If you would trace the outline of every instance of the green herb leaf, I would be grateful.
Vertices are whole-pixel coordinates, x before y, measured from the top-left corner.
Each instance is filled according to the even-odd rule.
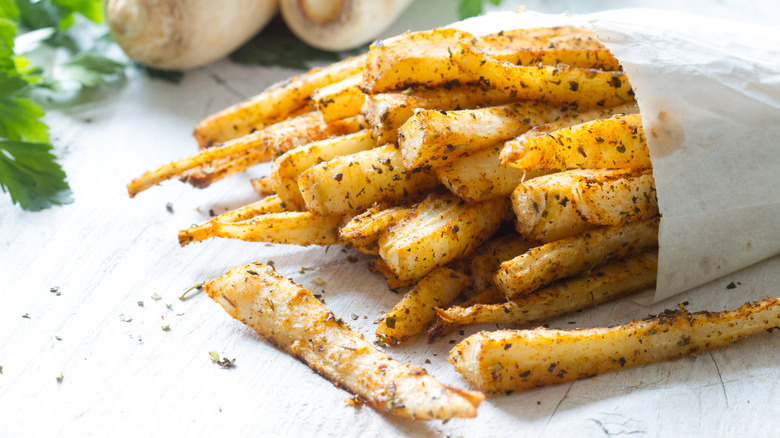
[[[124,77],[125,65],[116,61],[96,53],[89,52],[76,55],[70,60],[61,66],[61,71],[67,79],[71,80],[86,88],[90,88],[105,85]]]
[[[78,12],[95,23],[103,23],[103,12],[101,2],[100,0],[53,0],[54,3],[72,12]]]
[[[341,56],[337,53],[312,48],[301,41],[291,32],[280,18],[275,18],[254,38],[232,53],[230,57],[235,63],[250,65],[277,66],[294,69],[303,70],[310,69],[306,62],[317,61],[333,62],[341,60]]]
[[[460,0],[458,11],[460,19],[464,19],[482,14],[483,10],[483,6],[484,0]],[[486,0],[495,5],[499,5],[502,0]]]
[[[184,72],[174,71],[170,71],[160,70],[138,64],[136,65],[144,71],[149,77],[154,79],[158,79],[172,83],[179,84],[182,80],[184,76]]]
[[[0,0],[0,18],[4,18],[16,21],[19,17],[20,12],[14,0]]]

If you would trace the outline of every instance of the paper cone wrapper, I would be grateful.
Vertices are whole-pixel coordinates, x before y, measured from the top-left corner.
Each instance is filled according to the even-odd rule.
[[[456,23],[453,27],[478,35],[519,28],[568,25],[593,28],[601,40],[620,62],[636,94],[651,157],[660,211],[658,279],[652,301],[658,301],[703,284],[780,253],[780,28],[741,23],[680,13],[647,9],[623,9],[579,16],[549,15],[534,13],[494,13]]]

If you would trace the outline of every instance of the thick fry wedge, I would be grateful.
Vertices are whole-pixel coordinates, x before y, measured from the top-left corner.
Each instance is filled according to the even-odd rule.
[[[480,82],[518,98],[561,103],[576,104],[583,107],[599,106],[610,107],[633,101],[634,93],[624,74],[620,72],[571,67],[563,64],[554,66],[548,65],[522,66],[498,60],[479,50],[471,40],[462,40],[457,49],[453,54],[453,59],[462,70]]]
[[[261,178],[254,178],[250,180],[253,189],[260,197],[264,198],[272,195],[276,195],[276,191],[273,187],[273,183],[269,175]]]
[[[725,346],[749,335],[780,325],[780,299],[774,298],[746,304],[732,311],[691,313],[681,310],[667,311],[655,317],[609,328],[597,328],[573,330],[550,330],[542,328],[531,330],[482,332],[465,339],[452,350],[449,358],[457,370],[476,388],[489,392],[529,389],[552,384],[562,383],[659,361],[680,358],[701,350]]]
[[[481,393],[460,390],[444,386],[419,367],[406,365],[393,359],[376,349],[359,333],[353,331],[336,317],[306,289],[288,280],[266,265],[251,264],[233,269],[223,276],[206,284],[205,291],[232,316],[252,328],[271,344],[301,360],[312,369],[335,384],[357,395],[378,410],[400,416],[422,420],[445,419],[457,417],[475,417],[478,404],[485,398]]]
[[[467,202],[476,202],[497,197],[505,197],[511,194],[516,187],[524,181],[549,173],[548,171],[524,171],[516,168],[503,165],[500,161],[501,146],[487,148],[438,168],[434,169],[437,178],[446,188]]]
[[[418,278],[406,279],[402,279],[396,275],[384,261],[380,258],[377,258],[370,261],[368,266],[370,271],[377,273],[383,276],[385,279],[389,289],[394,290],[399,288],[412,286],[417,282]],[[378,245],[377,247],[377,256],[378,254]]]
[[[378,42],[372,45],[368,54],[364,74],[363,90],[367,93],[373,94],[402,89],[415,85],[438,86],[446,84],[476,82],[469,76],[463,73],[452,60],[451,52],[456,50],[459,40],[471,36],[467,33],[451,29],[435,29],[435,30],[406,33],[390,39]]]
[[[342,220],[342,216],[322,216],[312,212],[282,212],[264,214],[243,222],[226,222],[214,221],[211,227],[213,235],[217,237],[238,239],[247,241],[283,244],[308,245],[331,245],[340,243],[338,235],[338,226]]]
[[[184,246],[190,243],[204,240],[212,237],[216,237],[216,232],[213,225],[217,222],[228,223],[233,223],[247,220],[268,213],[280,213],[288,210],[285,204],[277,195],[271,195],[256,202],[222,214],[214,217],[202,224],[193,226],[179,231],[178,235],[179,245]]]
[[[382,233],[379,239],[380,256],[401,279],[419,278],[435,268],[465,255],[490,238],[497,230],[507,215],[508,207],[506,199],[498,198],[472,204],[467,204],[452,194],[436,192],[430,195],[422,202],[416,205],[413,211]]]
[[[617,60],[598,40],[597,36],[592,30],[572,27],[549,27],[547,28],[533,28],[504,31],[490,35],[472,38],[471,42],[477,50],[494,59],[512,64],[526,66],[563,64],[574,67],[613,71],[622,69]]]
[[[508,299],[542,288],[556,281],[602,265],[612,260],[641,252],[657,246],[658,219],[634,223],[621,227],[604,227],[589,231],[582,234],[551,242],[533,249],[509,261],[503,263],[495,278],[496,284],[505,294]]]
[[[411,212],[411,207],[407,205],[390,205],[382,203],[371,207],[365,211],[351,218],[345,225],[340,228],[339,233],[342,240],[351,243],[357,247],[365,247],[377,241],[381,232],[387,229],[409,213]]]
[[[406,171],[403,166],[400,153],[392,144],[344,156],[313,166],[301,174],[298,184],[307,209],[324,215],[343,214],[362,210],[377,202],[386,201],[398,201],[426,193],[439,184],[435,176],[429,173],[420,171]]]
[[[477,248],[477,250],[464,260],[458,260],[453,262],[454,268],[466,273],[469,277],[476,291],[487,289],[493,286],[493,279],[501,264],[537,246],[538,242],[530,241],[514,233],[512,233],[491,240]]]
[[[485,305],[505,302],[506,300],[503,294],[494,286],[490,286],[460,304],[461,307],[469,308],[476,305]],[[437,317],[428,329],[427,340],[428,344],[432,343],[438,338],[448,334],[463,325],[446,321],[437,315]]]
[[[603,120],[596,120],[549,133],[543,132],[531,132],[506,142],[502,157],[502,163],[525,170],[559,170],[579,168],[648,168],[652,167],[639,113],[629,115],[619,115]]]
[[[543,242],[549,242],[578,234],[598,226],[584,220],[580,215],[574,200],[574,185],[583,178],[594,178],[599,175],[598,170],[582,169],[550,174],[531,179],[520,184],[511,194],[512,207],[517,218],[516,225],[517,231],[526,238]]]
[[[366,96],[364,105],[362,110],[370,126],[379,145],[398,142],[398,128],[414,114],[415,109],[436,109],[445,111],[501,105],[515,100],[503,92],[479,85],[464,84],[430,89],[419,87],[415,89],[409,88],[403,92],[383,93]]]
[[[342,156],[374,148],[376,144],[370,130],[363,130],[355,133],[309,143],[286,152],[273,161],[271,176],[275,190],[284,201],[295,208],[302,209],[305,204],[298,185],[298,179],[303,172],[314,165]]]
[[[249,134],[255,130],[262,129],[284,119],[291,113],[307,104],[312,93],[317,89],[337,82],[362,71],[366,56],[363,55],[345,60],[320,69],[314,69],[304,74],[276,84],[254,97],[217,113],[201,121],[196,127],[193,134],[201,148],[208,147],[214,144],[228,141]]]
[[[484,148],[496,146],[504,141],[517,136],[536,126],[559,119],[573,110],[566,106],[560,106],[530,101],[477,109],[452,111],[436,110],[419,110],[399,128],[399,144],[406,169],[422,167],[439,167],[447,163],[472,154]]]
[[[659,213],[654,180],[650,169],[641,172],[612,170],[601,171],[597,177],[578,179],[572,189],[574,203],[581,217],[588,222],[600,225],[608,225],[617,226],[652,218]]]
[[[358,116],[327,123],[322,120],[318,113],[314,113],[319,117],[309,128],[303,130],[297,129],[286,131],[276,131],[269,135],[265,134],[268,129],[254,133],[227,143],[245,141],[251,148],[245,153],[224,158],[185,172],[181,179],[196,187],[203,188],[225,177],[245,170],[253,165],[269,161],[292,149],[312,142],[334,137],[342,136],[358,132],[366,127],[365,120],[362,116]]]
[[[466,274],[443,267],[438,267],[420,279],[412,290],[406,293],[404,297],[388,312],[382,318],[376,330],[377,339],[384,344],[393,345],[410,340],[423,333],[436,316],[436,308],[448,305],[453,302],[460,292],[470,284],[470,280]]]
[[[358,115],[365,99],[365,93],[359,88],[363,79],[362,72],[335,83],[318,89],[311,96],[312,106],[321,113],[325,121],[329,122]]]
[[[648,251],[637,255],[622,259],[572,278],[563,280],[543,289],[516,297],[506,303],[465,305],[437,309],[437,314],[443,321],[462,325],[467,324],[482,324],[493,323],[519,325],[541,321],[609,301],[633,292],[652,286],[656,281],[657,254]]]

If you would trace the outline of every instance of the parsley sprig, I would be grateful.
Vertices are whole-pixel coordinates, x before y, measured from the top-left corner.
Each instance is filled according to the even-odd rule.
[[[57,162],[49,138],[48,127],[41,119],[45,112],[33,99],[38,89],[56,93],[71,92],[109,84],[123,77],[126,65],[125,61],[112,59],[102,53],[105,49],[108,32],[105,26],[93,28],[93,33],[103,32],[104,36],[96,35],[87,45],[76,37],[84,34],[85,25],[79,24],[77,33],[70,29],[82,18],[85,23],[96,24],[102,22],[102,7],[99,0],[0,0],[0,188],[24,209],[34,211],[71,202],[72,197],[65,173]],[[66,56],[51,56],[63,50]],[[45,61],[65,59],[54,63]]]

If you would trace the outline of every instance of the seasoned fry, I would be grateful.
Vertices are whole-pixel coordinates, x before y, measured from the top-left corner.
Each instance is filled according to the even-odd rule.
[[[353,217],[346,224],[340,228],[339,233],[342,240],[351,243],[357,247],[365,247],[377,241],[380,233],[411,212],[411,207],[403,205],[395,205],[379,204],[369,208],[364,212]]]
[[[201,121],[194,130],[193,134],[201,148],[228,141],[246,135],[280,121],[296,110],[306,105],[315,90],[361,72],[365,63],[366,55],[347,59],[324,68],[316,69],[276,84],[254,97],[217,113]]]
[[[449,162],[472,154],[487,147],[497,146],[501,142],[517,136],[536,126],[553,121],[574,110],[566,106],[554,106],[549,104],[536,102],[520,102],[500,106],[477,109],[452,111],[434,110],[419,110],[399,128],[398,140],[406,169],[422,167],[439,167]]]
[[[361,73],[349,77],[341,81],[321,88],[317,90],[312,94],[311,99],[313,107],[320,112],[326,122],[330,122],[341,119],[358,115],[365,99],[365,95],[359,87],[363,79],[362,71]]]
[[[651,169],[641,172],[619,171],[602,171],[607,178],[600,177],[594,178],[580,178],[573,187],[573,200],[580,215],[585,220],[593,224],[618,226],[638,221],[649,219],[659,214],[655,185]]]
[[[437,266],[441,266],[468,253],[493,235],[507,215],[508,207],[506,199],[498,198],[473,204],[467,204],[452,194],[434,193],[414,207],[413,211],[382,233],[379,239],[380,256],[401,279],[419,278]]]
[[[394,273],[386,263],[381,258],[377,258],[370,261],[368,266],[370,271],[382,275],[385,279],[389,289],[394,290],[402,287],[406,287],[414,285],[418,279],[416,278],[406,279],[402,279]],[[378,254],[378,246],[377,248],[377,256]]]
[[[774,298],[746,304],[732,311],[690,313],[684,310],[668,310],[658,316],[609,328],[596,328],[572,330],[552,330],[541,328],[531,330],[482,332],[465,339],[451,351],[449,358],[457,370],[476,388],[489,392],[530,389],[546,385],[562,383],[659,361],[681,358],[701,350],[725,346],[749,335],[780,325],[780,299]]]
[[[500,161],[501,146],[494,146],[477,152],[470,156],[459,159],[445,166],[434,169],[437,178],[447,189],[467,202],[476,202],[497,197],[507,197],[520,184],[524,181],[549,173],[548,171],[525,171],[512,167],[502,165]]]
[[[308,211],[306,212],[285,212],[264,214],[242,222],[224,222],[216,221],[211,224],[212,233],[215,237],[232,238],[246,241],[302,245],[332,245],[340,243],[338,235],[338,226],[342,220],[342,216],[323,216]]]
[[[416,85],[435,86],[473,82],[470,76],[463,73],[453,61],[451,54],[456,49],[461,38],[470,37],[467,33],[451,29],[435,29],[435,30],[406,33],[390,39],[378,42],[371,46],[365,66],[363,88],[366,93],[373,94],[402,89]]]
[[[494,59],[512,64],[526,66],[563,64],[574,67],[613,71],[622,69],[617,60],[598,40],[597,36],[592,30],[572,27],[549,27],[547,28],[531,28],[505,31],[481,37],[472,37],[471,42],[478,51]]]
[[[301,174],[298,184],[307,209],[324,215],[341,214],[363,210],[376,202],[387,201],[397,201],[427,193],[431,189],[439,185],[435,176],[426,172],[406,171],[403,166],[400,153],[393,145],[386,145],[381,147],[344,156],[313,166]]]
[[[543,132],[530,132],[507,142],[501,158],[504,164],[526,170],[559,170],[579,168],[648,168],[652,167],[639,113],[628,115],[618,115],[605,120],[596,120],[549,133]]]
[[[335,384],[357,395],[378,410],[400,416],[424,420],[475,417],[478,404],[485,398],[481,393],[455,389],[443,385],[419,367],[406,365],[393,359],[376,349],[359,333],[353,331],[336,317],[307,290],[288,280],[268,266],[257,263],[235,268],[205,285],[206,293],[232,316],[252,328],[271,344],[301,360],[312,369]]]
[[[596,225],[585,221],[580,215],[574,201],[573,187],[582,178],[595,177],[599,171],[583,169],[551,174],[534,178],[522,183],[511,194],[512,207],[517,218],[516,225],[517,231],[526,238],[545,242],[549,242],[575,235],[596,227]]]
[[[254,191],[260,196],[264,198],[269,196],[277,194],[273,187],[273,183],[269,175],[265,177],[251,179],[250,182]]]
[[[314,165],[342,156],[374,148],[376,144],[370,130],[363,130],[355,133],[309,143],[286,152],[273,161],[271,177],[276,191],[285,202],[296,208],[302,209],[305,204],[298,185],[298,179],[303,172]]]
[[[563,64],[553,66],[549,65],[523,66],[501,61],[490,56],[478,49],[471,40],[465,39],[460,42],[457,50],[453,52],[453,59],[462,70],[480,82],[518,98],[563,103],[576,104],[580,106],[614,106],[633,101],[635,97],[630,85],[622,72],[571,67]]]
[[[637,255],[622,259],[572,278],[563,280],[543,289],[527,294],[522,295],[503,303],[464,305],[437,309],[437,314],[443,321],[458,324],[480,324],[493,323],[519,325],[541,321],[609,301],[633,292],[652,286],[656,281],[657,254],[652,252],[644,252]]]
[[[551,242],[533,249],[509,261],[503,263],[495,278],[496,284],[505,294],[508,299],[542,288],[560,279],[571,276],[604,264],[612,260],[641,252],[647,249],[657,246],[658,219],[634,223],[620,227],[604,227],[589,231],[582,234]]]
[[[188,181],[199,187],[204,187],[225,176],[246,169],[249,165],[271,160],[286,151],[298,145],[329,137],[358,131],[365,122],[362,116],[329,124],[324,122],[318,112],[313,112],[272,125],[267,128],[228,142],[222,145],[202,150],[195,154],[166,164],[156,170],[147,172],[130,182],[126,187],[131,198],[152,186],[195,169],[198,171],[188,176]]]
[[[461,270],[467,274],[473,283],[474,290],[479,291],[489,288],[493,286],[493,278],[496,272],[502,263],[513,258],[519,254],[523,253],[538,245],[538,242],[530,241],[514,233],[512,233],[491,240],[481,246],[472,254],[464,260],[458,260],[453,264],[458,267],[456,269]]]
[[[178,234],[179,243],[182,247],[190,243],[204,240],[211,237],[216,237],[216,232],[214,226],[215,222],[229,223],[233,223],[247,220],[268,213],[279,213],[287,211],[285,203],[276,195],[271,195],[261,200],[214,217],[202,224],[198,225],[194,225],[184,230],[180,230]]]
[[[460,304],[460,306],[467,308],[480,304],[484,305],[505,302],[506,300],[503,294],[494,286],[490,286]],[[446,335],[457,329],[461,324],[446,321],[437,315],[436,318],[429,328],[427,336],[427,343],[431,344],[438,338]]]
[[[288,130],[274,131],[270,134],[266,133],[271,127],[235,140],[235,142],[245,141],[251,148],[243,153],[205,164],[185,172],[181,179],[196,187],[203,188],[225,177],[245,170],[253,165],[269,161],[294,148],[311,142],[334,137],[342,136],[357,132],[365,128],[365,120],[361,115],[329,123],[324,122],[318,114],[314,113],[316,117],[311,126],[303,130],[298,127]]]
[[[362,110],[370,126],[379,145],[398,142],[398,128],[414,114],[415,109],[427,109],[450,110],[476,108],[483,106],[490,106],[501,105],[515,100],[503,92],[482,86],[470,84],[463,84],[431,89],[420,87],[414,89],[410,88],[402,92],[384,93],[366,96],[364,105]]]
[[[407,293],[393,308],[383,316],[376,330],[376,336],[380,342],[391,345],[407,341],[424,332],[428,325],[436,316],[436,307],[448,305],[453,302],[460,292],[469,285],[470,281],[467,275],[444,267],[438,267],[420,279],[412,290]]]

